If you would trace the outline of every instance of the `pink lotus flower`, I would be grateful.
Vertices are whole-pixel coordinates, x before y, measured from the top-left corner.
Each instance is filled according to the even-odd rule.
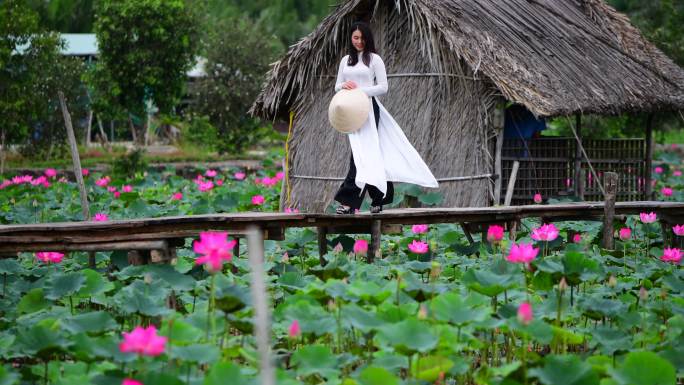
[[[645,224],[654,223],[657,219],[657,217],[655,213],[653,212],[649,212],[651,213],[640,213],[640,217],[641,221]]]
[[[173,194],[172,195],[172,200],[182,200],[183,198],[183,194],[181,192],[177,192]]]
[[[654,172],[657,174],[662,174],[664,170],[663,169],[662,167],[658,166],[656,168],[655,166]]]
[[[572,180],[570,178],[566,178],[566,186],[567,188],[571,187],[572,184]]]
[[[130,185],[126,185],[122,186],[122,191],[126,193],[128,193],[133,191],[133,187]]]
[[[539,251],[539,248],[534,248],[531,244],[523,243],[513,244],[507,257],[506,258],[509,262],[516,263],[528,263],[535,259]]]
[[[682,258],[682,253],[680,249],[676,248],[665,248],[663,251],[663,255],[661,256],[661,260],[665,262],[671,262],[676,264],[680,263],[680,262]]]
[[[223,179],[219,179],[215,181],[216,185],[218,186],[222,186],[224,182]]]
[[[288,263],[289,261],[289,255],[287,251],[285,251],[282,256],[281,261],[284,263]]]
[[[276,173],[275,178],[275,179],[279,180],[279,181],[283,179],[285,175],[285,173],[281,171],[280,171]]]
[[[495,243],[499,242],[503,239],[504,235],[504,229],[502,226],[496,225],[491,225],[488,227],[487,234],[487,240],[491,243]]]
[[[241,180],[245,179],[246,175],[244,172],[235,172],[234,175],[233,175],[236,180]]]
[[[232,258],[232,251],[236,243],[235,240],[227,241],[227,232],[200,232],[200,241],[194,241],[193,246],[193,250],[197,253],[203,255],[195,260],[195,264],[204,264],[208,269],[212,273],[222,270],[223,262],[224,261],[230,262]]]
[[[43,175],[35,179],[33,179],[30,183],[30,184],[35,186],[37,185],[41,185],[46,188],[50,186],[50,184],[46,176]]]
[[[124,353],[132,352],[140,355],[153,356],[158,356],[164,352],[167,340],[167,337],[157,335],[157,331],[156,326],[152,325],[144,329],[138,325],[131,333],[124,332],[122,333],[124,340],[119,346],[120,351]]]
[[[429,251],[429,247],[427,243],[422,241],[414,240],[409,244],[408,245],[408,249],[412,252],[418,254],[424,254],[428,252]]]
[[[285,213],[299,213],[299,210],[296,208],[292,208],[288,207],[286,208],[285,209]]]
[[[63,253],[57,252],[41,251],[43,252],[37,252],[35,255],[37,259],[45,263],[60,263],[65,255]]]
[[[198,183],[198,187],[199,191],[204,192],[206,192],[212,190],[214,186],[214,183],[210,181],[205,181],[207,182],[200,182]]]
[[[545,224],[537,228],[532,230],[531,239],[538,241],[544,241],[549,242],[554,240],[558,237],[559,233],[558,229],[556,228],[554,224]]]
[[[673,232],[678,236],[684,236],[684,225],[675,225],[673,228]]]
[[[533,313],[531,305],[527,302],[524,302],[519,305],[517,312],[517,317],[520,322],[525,325],[528,325],[533,319]]]
[[[278,184],[279,180],[275,178],[265,177],[261,180],[261,184],[268,187],[273,187]]]
[[[84,167],[81,171],[82,175],[84,176],[88,176],[90,173],[89,169],[85,168]]]
[[[254,184],[256,185],[260,185],[262,182],[262,178],[258,177],[255,177],[254,180]]]
[[[429,226],[426,224],[418,224],[412,226],[412,232],[415,234],[420,234],[427,233],[429,229]]]
[[[107,189],[109,192],[116,192],[117,190],[118,189],[114,186],[108,186]]]
[[[537,193],[535,195],[534,193],[533,199],[534,203],[538,204],[542,203],[542,198],[541,194]]]
[[[622,241],[626,241],[630,239],[631,238],[631,234],[632,232],[630,228],[623,228],[619,230],[619,237]]]
[[[252,195],[251,201],[253,205],[262,205],[265,201],[265,200],[264,196],[260,195],[254,195],[253,197]]]
[[[12,185],[12,181],[8,180],[4,180],[0,185],[0,189],[3,189],[11,185]]]
[[[121,192],[117,191],[113,191],[115,192],[113,194],[115,198],[119,198],[121,194]]]
[[[208,170],[207,169],[204,175],[208,177],[212,177],[212,178],[216,176],[218,171],[211,169]]]
[[[104,187],[108,185],[110,183],[111,179],[109,176],[105,176],[96,180],[95,184],[100,187]]]
[[[295,338],[300,336],[301,334],[301,329],[298,320],[294,319],[296,320],[293,320],[288,329],[288,334],[290,338]]]
[[[360,239],[356,240],[353,246],[353,252],[357,255],[366,255],[369,247],[369,245],[367,241],[363,239]]]
[[[127,378],[123,380],[122,385],[143,385],[143,383],[135,380],[133,379],[129,379]]]
[[[581,243],[582,239],[582,235],[578,233],[577,233],[573,235],[573,243]]]
[[[103,213],[96,213],[93,218],[93,221],[108,221],[109,218],[108,218],[107,214]]]
[[[57,171],[53,168],[48,168],[44,170],[44,175],[47,177],[53,178],[56,177],[57,173]]]
[[[682,171],[678,170],[676,170],[673,172],[673,176],[678,177],[682,176]]]
[[[666,197],[669,197],[673,195],[673,189],[669,187],[663,187],[661,190],[661,194]]]

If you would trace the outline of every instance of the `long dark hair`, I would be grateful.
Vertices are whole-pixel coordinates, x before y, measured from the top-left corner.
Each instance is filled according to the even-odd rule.
[[[365,22],[359,21],[352,24],[350,36],[356,30],[360,31],[364,40],[364,48],[362,56],[363,63],[367,66],[370,66],[371,53],[376,53],[375,45],[373,35],[369,25]],[[357,64],[359,60],[358,55],[358,51],[350,41],[349,46],[349,54],[348,65],[353,66]]]

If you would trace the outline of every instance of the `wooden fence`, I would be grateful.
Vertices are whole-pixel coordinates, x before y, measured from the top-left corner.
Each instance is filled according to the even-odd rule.
[[[584,158],[580,159],[583,178],[578,185],[575,180],[576,142],[575,138],[543,137],[525,141],[517,139],[505,139],[502,151],[502,170],[504,182],[509,180],[514,161],[520,161],[512,203],[514,205],[522,205],[531,203],[534,193],[540,193],[544,198],[576,195],[576,189],[580,188],[585,201],[602,201],[603,197],[599,185],[605,172],[618,172],[618,182],[617,201],[632,201],[649,199],[645,196],[646,167],[646,147],[645,140],[640,138],[631,139],[581,140],[596,175],[591,172],[589,165]],[[502,196],[507,188],[504,183]]]

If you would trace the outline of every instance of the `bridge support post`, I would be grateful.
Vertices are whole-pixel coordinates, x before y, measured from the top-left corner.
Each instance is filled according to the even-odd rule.
[[[324,266],[326,262],[324,257],[327,253],[328,249],[327,240],[328,229],[324,226],[317,227],[318,241],[318,247],[320,266]]]
[[[372,263],[376,257],[381,258],[381,249],[380,251],[381,241],[382,227],[381,220],[373,220],[371,227],[371,241],[369,249],[367,255],[367,262]]]
[[[611,250],[614,249],[614,237],[613,233],[614,231],[613,223],[615,214],[615,204],[618,181],[618,177],[617,173],[611,172],[606,172],[604,175],[604,187],[605,193],[603,238],[602,246],[607,249]]]

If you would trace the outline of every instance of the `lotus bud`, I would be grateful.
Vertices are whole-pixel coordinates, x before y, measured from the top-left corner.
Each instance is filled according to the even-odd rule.
[[[328,303],[327,304],[328,311],[332,312],[336,311],[337,307],[336,303],[334,299],[329,299]]]
[[[639,291],[639,297],[642,302],[646,301],[648,297],[648,291],[642,286]]]
[[[560,292],[567,290],[568,286],[567,282],[565,278],[566,277],[562,277],[558,285],[558,288]]]
[[[428,308],[424,305],[426,304],[420,304],[419,310],[417,315],[418,319],[426,319],[428,314],[427,309]]]
[[[338,242],[335,246],[333,250],[333,252],[337,253],[341,253],[343,250],[343,246]]]
[[[608,286],[609,286],[613,288],[617,285],[617,280],[615,276],[611,275],[610,276],[608,280]]]
[[[441,274],[442,270],[440,262],[434,261],[433,260],[430,272],[430,278],[434,280],[438,279]]]
[[[151,284],[153,280],[151,274],[147,273],[144,276],[144,282],[147,284]]]
[[[287,252],[287,251],[283,253],[282,258],[282,262],[284,263],[288,263],[289,261],[289,256]]]

